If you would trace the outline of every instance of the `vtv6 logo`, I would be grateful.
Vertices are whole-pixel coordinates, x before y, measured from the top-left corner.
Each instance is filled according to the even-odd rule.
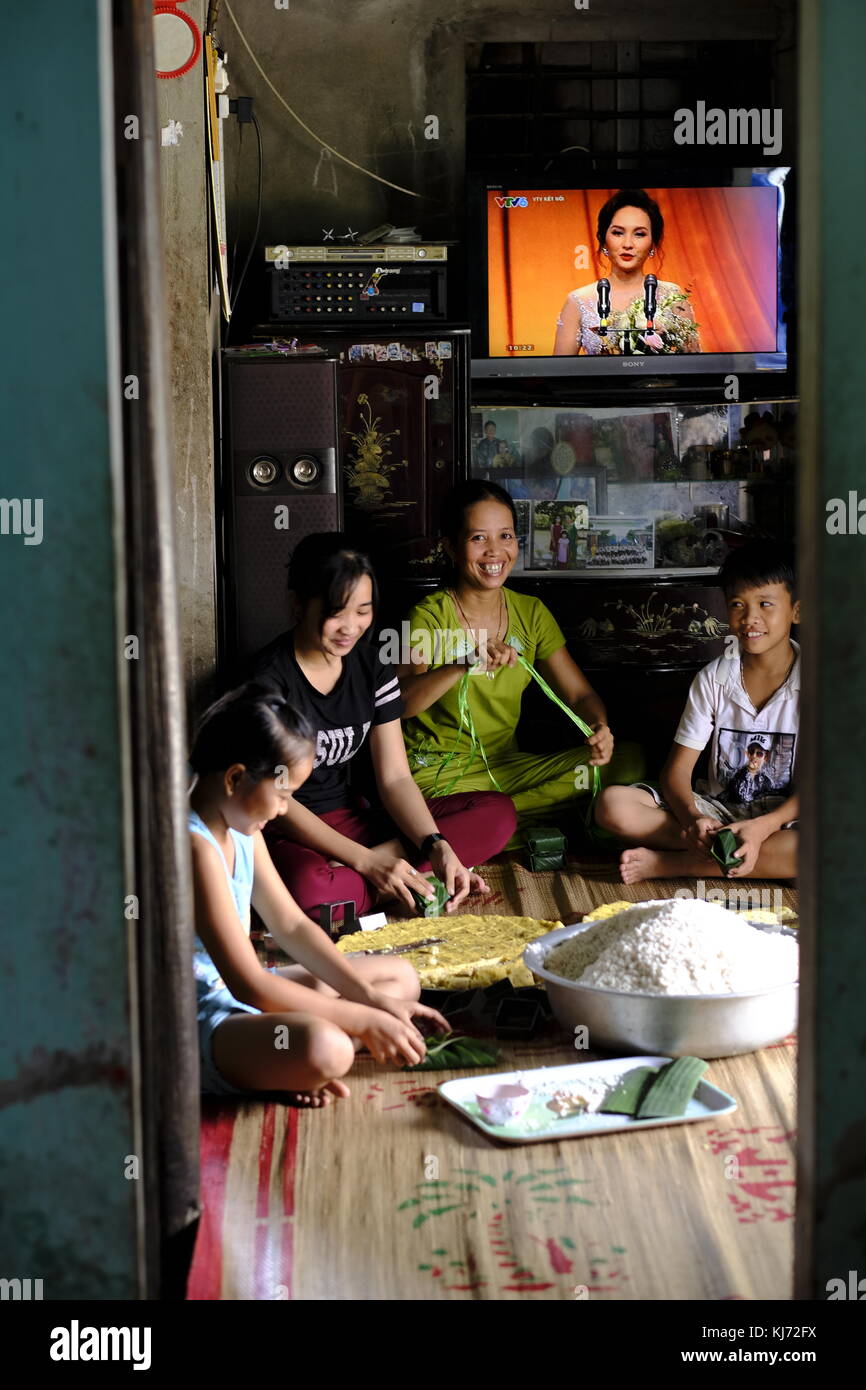
[[[528,199],[524,196],[517,197],[511,196],[496,196],[495,200],[498,207],[502,209],[520,208],[524,208],[528,206]]]

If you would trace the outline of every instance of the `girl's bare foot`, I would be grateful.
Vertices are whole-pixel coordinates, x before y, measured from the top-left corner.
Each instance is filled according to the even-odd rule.
[[[637,883],[649,879],[666,876],[661,863],[666,856],[655,850],[643,846],[626,850],[621,854],[619,866],[622,881],[627,884]]]
[[[350,1094],[348,1086],[342,1081],[338,1079],[325,1083],[319,1090],[299,1091],[293,1091],[287,1092],[288,1103],[297,1107],[306,1109],[321,1108],[331,1103],[335,1099],[347,1098]]]

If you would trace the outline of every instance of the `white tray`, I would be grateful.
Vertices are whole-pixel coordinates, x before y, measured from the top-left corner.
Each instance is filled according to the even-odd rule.
[[[596,1076],[612,1085],[625,1073],[639,1066],[659,1066],[673,1059],[659,1056],[637,1056],[500,1073],[478,1074],[440,1083],[438,1090],[449,1103],[487,1136],[511,1143],[549,1142],[567,1138],[695,1122],[731,1113],[738,1108],[734,1098],[705,1080],[701,1081],[684,1115],[640,1120],[617,1114],[585,1113],[565,1118],[559,1117],[545,1105],[553,1092],[567,1084]],[[521,1084],[538,1093],[522,1116],[504,1125],[493,1125],[481,1115],[475,1098],[477,1091],[486,1089],[490,1082],[504,1084]]]

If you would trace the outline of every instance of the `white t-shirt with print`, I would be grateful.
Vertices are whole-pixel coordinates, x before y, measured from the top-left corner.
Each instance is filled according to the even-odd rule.
[[[720,800],[739,820],[767,813],[794,794],[796,756],[799,731],[800,675],[800,644],[790,640],[796,658],[788,677],[758,713],[744,687],[739,653],[731,660],[725,655],[708,664],[695,676],[675,736],[675,743],[700,751],[710,744],[708,781],[697,783],[695,790]]]

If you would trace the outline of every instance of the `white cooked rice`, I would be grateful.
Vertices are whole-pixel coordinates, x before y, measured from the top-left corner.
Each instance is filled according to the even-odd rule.
[[[798,973],[798,942],[789,936],[756,930],[738,915],[718,905],[698,899],[676,899],[640,904],[597,922],[553,949],[544,960],[545,967],[563,978],[605,989],[663,995],[690,995],[738,993],[763,989],[796,980]]]

